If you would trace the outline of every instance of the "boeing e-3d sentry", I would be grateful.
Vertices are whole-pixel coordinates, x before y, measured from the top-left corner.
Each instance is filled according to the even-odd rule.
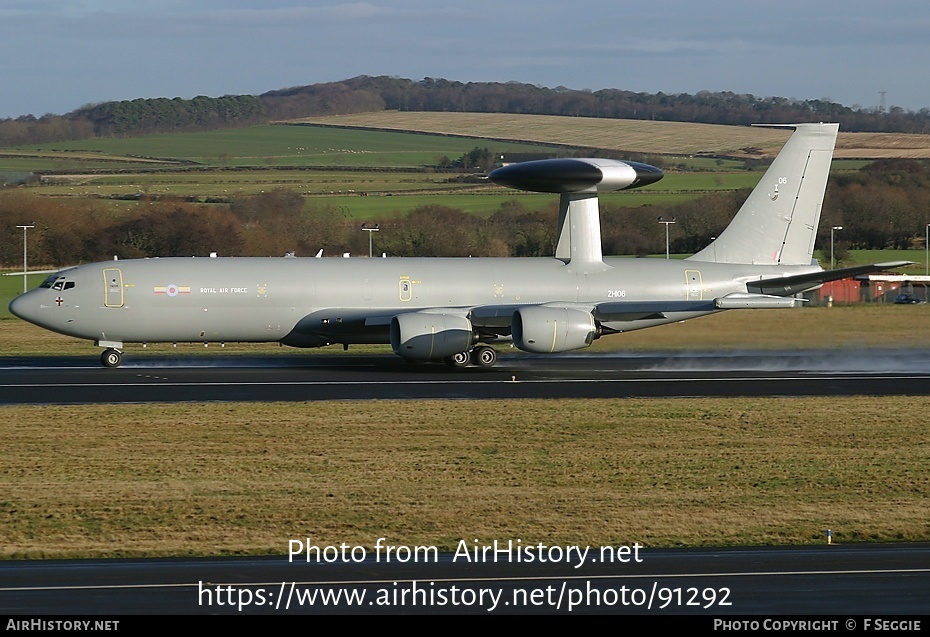
[[[602,336],[670,323],[736,308],[791,308],[802,302],[794,295],[848,276],[898,266],[901,262],[824,271],[811,258],[838,128],[838,124],[799,124],[727,228],[706,248],[684,260],[603,258],[597,193],[643,186],[660,180],[663,172],[641,163],[599,159],[557,159],[511,164],[488,175],[495,183],[521,189],[560,194],[559,238],[553,258],[387,258],[383,259],[257,258],[156,258],[105,262],[79,266],[50,275],[41,286],[12,300],[10,312],[48,330],[88,340],[103,348],[103,366],[119,366],[125,343],[188,342],[272,342],[306,348],[337,344],[390,343],[396,354],[411,361],[443,361],[454,367],[495,365],[497,353],[489,344],[510,342],[526,352],[549,353],[583,349]]]

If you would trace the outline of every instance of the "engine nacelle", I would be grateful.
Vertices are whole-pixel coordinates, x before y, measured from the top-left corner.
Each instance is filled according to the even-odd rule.
[[[536,306],[529,306],[515,311],[512,320],[512,336],[514,344],[521,350],[537,353],[550,353],[566,351],[588,347],[597,336],[597,330],[592,313],[574,309]]]
[[[391,344],[394,352],[405,359],[421,361],[436,360],[469,350],[475,342],[471,321],[463,316],[450,314],[423,312],[411,312],[394,316],[391,321],[390,334]]]

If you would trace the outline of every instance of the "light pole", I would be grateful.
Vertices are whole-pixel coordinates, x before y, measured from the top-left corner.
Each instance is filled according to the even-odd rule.
[[[369,233],[369,257],[372,258],[372,233],[374,232],[379,231],[379,224],[377,224],[373,227],[369,227],[363,223],[361,229]]]
[[[35,221],[31,224],[27,225],[18,225],[15,227],[23,229],[23,293],[27,293],[27,233],[28,229],[35,228]]]
[[[930,277],[930,222],[924,230],[926,237],[924,237],[924,250],[926,250],[927,256],[924,260],[924,264],[926,267],[926,271],[923,273]],[[924,283],[925,288],[926,287],[927,283]]]
[[[834,235],[835,231],[839,230],[843,230],[843,226],[833,226],[831,229],[831,269],[835,269],[834,254]]]
[[[835,231],[844,229],[842,226],[831,226],[831,270],[835,269],[834,252],[834,237]],[[834,285],[835,281],[831,280],[829,302],[828,306],[832,306],[833,299]]]
[[[658,217],[658,222],[665,225],[666,237],[666,257],[667,261],[670,257],[669,250],[669,225],[675,223],[675,219],[674,217],[669,221],[664,220],[662,216]]]

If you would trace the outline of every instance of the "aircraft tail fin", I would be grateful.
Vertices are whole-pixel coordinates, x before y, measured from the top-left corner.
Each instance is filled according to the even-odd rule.
[[[795,129],[793,133],[729,225],[713,243],[688,259],[697,261],[766,265],[810,265],[839,124],[827,124],[805,123],[792,125],[776,125]]]

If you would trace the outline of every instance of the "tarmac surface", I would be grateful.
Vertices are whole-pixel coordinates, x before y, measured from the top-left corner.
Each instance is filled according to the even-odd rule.
[[[0,357],[0,404],[147,403],[205,401],[300,401],[338,399],[385,399],[464,398],[470,399],[752,396],[930,395],[930,350],[896,350],[743,351],[716,353],[588,354],[549,356],[502,355],[494,368],[455,370],[440,364],[409,364],[392,355],[292,355],[253,357],[198,355],[127,357],[123,366],[115,369],[102,368],[94,357]]]
[[[406,563],[367,551],[320,547],[332,561],[308,559],[302,549],[290,563],[287,556],[248,558],[197,558],[0,562],[0,614],[73,616],[178,615],[393,614],[504,614],[523,613],[685,615],[838,618],[838,630],[863,629],[863,619],[930,614],[930,544],[820,546],[799,547],[659,549],[629,547],[625,555],[616,547],[578,547],[578,552],[565,547],[507,546],[507,540],[499,540],[498,553],[473,554],[470,539],[461,553],[410,553]]]

